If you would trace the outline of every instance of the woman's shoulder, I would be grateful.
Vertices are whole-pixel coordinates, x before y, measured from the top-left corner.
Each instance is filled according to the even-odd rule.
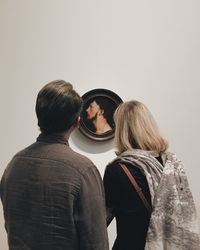
[[[115,172],[119,167],[119,162],[115,161],[111,161],[113,162],[108,163],[106,167],[105,171],[110,172]]]
[[[135,171],[139,170],[137,166],[133,163],[129,162],[121,162],[120,160],[116,160],[111,162],[106,166],[106,170],[105,171],[114,173],[121,172],[122,170],[122,166],[121,166],[122,164],[129,168],[129,169],[131,168],[133,170],[137,170]]]

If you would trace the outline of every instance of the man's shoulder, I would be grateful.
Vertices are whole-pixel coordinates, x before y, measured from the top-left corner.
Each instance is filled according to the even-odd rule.
[[[87,157],[85,155],[81,155],[83,154],[77,152],[70,148],[69,147],[70,153],[70,157],[71,155],[70,160],[72,165],[83,173],[84,172],[90,169],[95,168],[95,166],[93,162]]]
[[[77,171],[83,174],[86,171],[93,168],[96,168],[93,162],[87,157],[75,151],[69,146],[61,144],[54,145],[52,144],[40,144],[36,142],[18,152],[13,158],[14,160],[26,158],[31,158],[33,162],[35,160],[39,160],[48,162],[49,161],[53,161],[65,166],[69,167],[72,171]]]

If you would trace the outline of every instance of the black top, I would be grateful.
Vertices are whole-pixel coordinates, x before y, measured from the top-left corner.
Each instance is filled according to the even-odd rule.
[[[149,223],[150,216],[147,210],[138,194],[132,185],[126,174],[116,161],[107,167],[104,176],[104,183],[106,199],[106,204],[108,208],[113,209],[114,214],[116,219],[117,227],[117,237],[113,246],[112,250],[143,250],[145,245],[145,241]],[[151,203],[151,197],[148,185],[146,178],[139,169],[138,167],[131,164],[125,163],[131,173],[134,177],[138,184],[142,189],[143,193],[150,205]],[[158,157],[157,160],[162,163],[161,158],[162,157]]]
[[[0,193],[4,210],[5,225],[8,236],[9,249],[16,250],[99,250],[107,250],[108,246],[105,215],[104,197],[103,184],[99,173],[97,169],[91,161],[85,157],[73,151],[69,146],[67,141],[62,137],[58,135],[40,135],[35,143],[18,153],[9,164],[5,171],[0,184]]]

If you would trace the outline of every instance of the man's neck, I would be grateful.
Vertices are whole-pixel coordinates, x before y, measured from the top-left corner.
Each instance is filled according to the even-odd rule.
[[[71,134],[74,129],[74,126],[73,128],[71,127],[70,129],[65,132],[64,133],[63,135],[66,140],[68,141]]]

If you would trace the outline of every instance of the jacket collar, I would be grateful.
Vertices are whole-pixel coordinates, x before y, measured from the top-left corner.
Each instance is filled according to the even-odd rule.
[[[65,137],[61,134],[53,134],[47,135],[43,133],[42,133],[38,136],[37,140],[38,142],[53,143],[57,143],[69,145],[68,140],[64,138]]]

